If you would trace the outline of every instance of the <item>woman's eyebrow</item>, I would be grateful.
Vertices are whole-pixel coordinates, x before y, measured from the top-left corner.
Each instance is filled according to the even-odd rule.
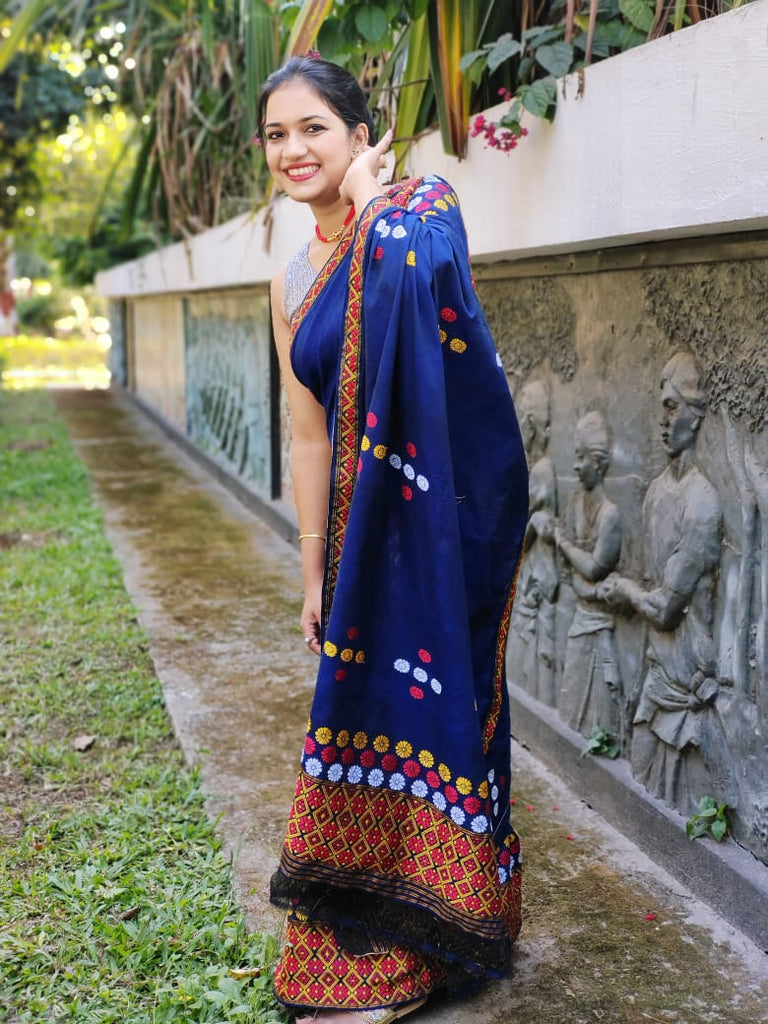
[[[320,114],[313,114],[306,116],[299,119],[299,123],[304,123],[313,120],[320,120],[327,121],[328,118]],[[281,122],[273,121],[275,122],[269,122],[264,125],[265,128],[280,126]]]

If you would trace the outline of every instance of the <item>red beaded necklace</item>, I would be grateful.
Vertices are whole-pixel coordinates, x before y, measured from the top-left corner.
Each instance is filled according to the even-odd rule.
[[[355,215],[355,208],[353,204],[350,209],[342,225],[339,229],[327,237],[322,234],[317,223],[315,227],[315,232],[318,239],[324,243],[331,243],[339,239],[352,221]]]

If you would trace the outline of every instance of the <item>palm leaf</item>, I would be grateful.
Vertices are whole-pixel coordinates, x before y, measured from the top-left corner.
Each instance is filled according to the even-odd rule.
[[[473,48],[477,40],[480,21],[481,4],[476,0],[429,0],[428,17],[431,69],[444,150],[461,158],[465,155],[468,131],[467,127],[472,83],[459,69],[462,55]]]
[[[0,74],[4,71],[14,55],[23,45],[34,26],[39,16],[45,9],[47,5],[46,0],[29,0],[11,24],[10,33],[0,45]]]
[[[429,79],[430,65],[430,53],[427,18],[426,13],[409,26],[407,38],[407,56],[399,88],[396,123],[394,128],[397,141],[393,146],[396,156],[396,166],[401,164],[411,141],[420,129],[424,129],[423,118],[424,100]]]
[[[333,8],[334,0],[305,0],[295,21],[290,34],[286,48],[286,55],[289,56],[306,53],[312,45],[323,22]]]

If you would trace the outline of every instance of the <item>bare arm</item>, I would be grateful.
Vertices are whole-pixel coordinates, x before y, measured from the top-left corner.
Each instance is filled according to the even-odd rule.
[[[282,273],[273,280],[271,292],[273,329],[282,376],[285,384],[291,416],[292,436],[291,470],[300,534],[314,534],[324,538],[326,534],[330,480],[331,451],[326,429],[325,411],[308,389],[297,380],[290,363],[291,330],[284,314],[284,277]],[[305,599],[300,620],[305,637],[311,637],[310,650],[320,655],[319,631],[321,619],[322,589],[325,549],[324,541],[315,537],[308,537],[300,542]]]

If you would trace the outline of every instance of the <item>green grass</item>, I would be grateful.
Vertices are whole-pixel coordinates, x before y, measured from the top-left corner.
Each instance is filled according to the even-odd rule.
[[[233,895],[231,869],[205,811],[198,776],[186,765],[173,733],[142,630],[123,586],[120,567],[104,535],[100,514],[90,499],[86,476],[46,391],[0,391],[0,1019],[11,1023],[80,1022],[283,1022],[271,993],[271,966],[277,953],[274,938],[249,934]],[[260,966],[260,977],[238,980],[229,970]],[[87,751],[75,750],[76,737],[95,737]]]

